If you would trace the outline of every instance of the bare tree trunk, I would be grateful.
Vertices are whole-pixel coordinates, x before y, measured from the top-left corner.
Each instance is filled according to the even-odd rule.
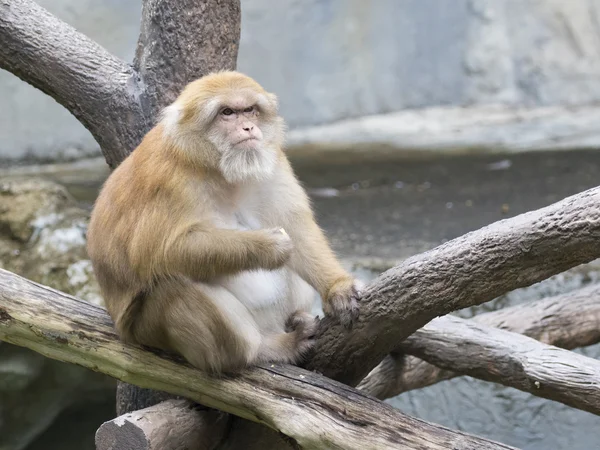
[[[62,22],[32,0],[0,0],[0,67],[9,71],[51,96],[71,112],[92,134],[99,144],[110,168],[114,168],[134,149],[154,123],[158,111],[172,100],[187,83],[212,71],[235,68],[239,41],[241,16],[239,0],[144,0],[141,29],[134,64],[122,61],[66,23]]]

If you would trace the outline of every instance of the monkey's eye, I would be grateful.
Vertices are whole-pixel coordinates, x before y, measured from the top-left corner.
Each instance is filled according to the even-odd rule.
[[[233,114],[235,112],[230,108],[225,108],[221,113],[224,115],[228,116]]]
[[[250,107],[244,109],[244,113],[248,113],[254,111],[254,106],[250,106]]]

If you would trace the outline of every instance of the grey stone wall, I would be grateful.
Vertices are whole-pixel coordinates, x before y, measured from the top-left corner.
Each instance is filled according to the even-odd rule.
[[[242,0],[243,20],[239,67],[279,95],[283,113],[291,128],[296,129],[378,114],[440,106],[461,108],[501,103],[507,107],[533,108],[551,106],[589,105],[600,100],[600,0],[296,0]],[[95,143],[83,127],[55,102],[6,72],[0,72],[0,159],[20,159],[27,157],[59,159],[98,152]],[[38,0],[42,5],[123,58],[131,59],[137,35],[140,7],[139,0]]]

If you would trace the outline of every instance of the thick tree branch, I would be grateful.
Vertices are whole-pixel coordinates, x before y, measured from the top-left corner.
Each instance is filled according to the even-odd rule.
[[[545,343],[568,349],[587,346],[600,342],[600,283],[569,293],[507,308],[501,310],[477,315],[470,320],[483,324],[522,334]],[[389,398],[410,390],[421,388],[462,374],[442,369],[414,356],[407,356],[403,352],[411,352],[410,345],[404,346],[400,343],[399,352],[389,355],[357,386],[360,390],[381,399]],[[417,332],[411,339],[418,340],[419,336]],[[428,342],[420,342],[419,346],[426,346]],[[437,340],[445,338],[441,334]],[[435,331],[430,329],[430,334]]]
[[[403,348],[409,348],[412,353],[437,366],[485,380],[502,384],[596,414],[600,414],[600,361],[566,350],[544,344],[529,337],[448,315],[432,321],[403,342]]]
[[[123,159],[138,141],[145,131],[138,125],[144,122],[136,96],[137,89],[134,73],[130,66],[67,24],[58,19],[32,0],[0,0],[0,67],[9,71],[52,97],[66,108],[89,130],[100,145],[110,166],[114,166]]]
[[[354,386],[404,339],[434,318],[470,306],[483,303],[514,289],[530,285],[575,266],[600,257],[600,188],[595,188],[570,197],[547,207],[498,222],[448,242],[428,252],[412,257],[381,275],[367,287],[361,300],[361,315],[353,330],[348,332],[327,320],[317,341],[316,350],[307,367]]]
[[[173,101],[184,86],[191,81],[213,71],[228,69],[235,69],[239,42],[241,15],[239,0],[179,0],[175,2],[168,0],[144,0],[143,5],[141,30],[134,65],[146,86],[142,99],[147,114],[151,117],[155,117],[161,108]]]
[[[407,448],[440,449],[454,448],[475,449],[499,449],[508,447],[430,424],[404,415],[390,406],[349,387],[313,373],[291,366],[270,365],[251,369],[236,377],[210,378],[189,366],[140,348],[123,344],[115,334],[111,320],[103,309],[32,282],[0,269],[0,339],[13,344],[27,347],[48,357],[79,365],[143,387],[169,392],[268,426],[292,438],[301,447],[309,449],[338,448],[350,449]]]

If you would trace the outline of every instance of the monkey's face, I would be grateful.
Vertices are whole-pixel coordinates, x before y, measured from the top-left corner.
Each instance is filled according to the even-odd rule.
[[[231,182],[240,182],[248,180],[259,180],[268,178],[272,174],[277,158],[277,151],[283,140],[283,124],[269,98],[266,94],[247,89],[232,91],[213,99],[211,107],[215,108],[216,114],[211,114],[212,120],[208,134],[209,139],[220,155],[219,167],[225,178]]]
[[[216,133],[221,136],[219,141],[228,143],[224,146],[241,151],[249,151],[260,150],[263,146],[263,135],[258,118],[259,114],[257,106],[248,102],[238,101],[229,102],[220,109],[214,124]]]
[[[233,183],[251,180],[262,180],[268,178],[273,172],[284,137],[284,121],[279,115],[276,96],[265,91],[260,85],[250,78],[237,72],[221,72],[208,75],[189,84],[175,103],[165,109],[162,119],[166,131],[181,147],[185,147],[188,157],[199,159],[204,164],[209,164],[219,168],[226,180]]]

